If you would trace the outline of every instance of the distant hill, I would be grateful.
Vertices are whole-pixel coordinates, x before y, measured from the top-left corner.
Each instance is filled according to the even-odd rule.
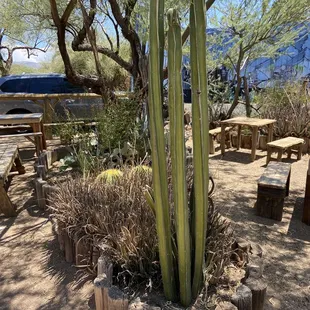
[[[15,61],[14,64],[22,66],[24,66],[35,69],[39,69],[41,66],[41,64],[36,62],[30,61]]]

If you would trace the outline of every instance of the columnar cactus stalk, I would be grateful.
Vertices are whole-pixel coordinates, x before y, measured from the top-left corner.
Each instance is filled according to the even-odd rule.
[[[195,188],[194,193],[195,200],[194,221],[194,271],[192,289],[193,296],[197,296],[201,288],[205,253],[206,232],[207,226],[208,196],[208,177],[209,173],[208,168],[208,141],[209,137],[208,132],[207,80],[206,67],[206,22],[204,0],[192,0],[190,10],[190,50],[191,72],[192,106],[192,125],[193,143],[194,165],[194,184]]]
[[[167,169],[162,112],[163,62],[164,30],[163,24],[164,0],[150,0],[150,35],[149,80],[149,102],[150,128],[152,152],[153,192],[146,193],[146,197],[156,216],[156,220],[159,248],[159,253],[165,297],[173,302],[177,298],[175,278],[179,278],[179,296],[183,305],[188,306],[193,296],[197,296],[202,286],[202,280],[205,252],[208,200],[208,117],[207,94],[206,61],[206,26],[204,0],[191,0],[190,17],[190,39],[191,43],[190,52],[191,63],[193,132],[194,172],[193,208],[192,231],[190,232],[186,177],[184,129],[184,111],[181,75],[182,53],[181,32],[178,14],[174,9],[168,11],[168,59],[170,130],[173,194],[174,201],[177,243],[172,240],[168,193]],[[177,259],[178,274],[175,274],[173,261],[174,255]],[[194,254],[192,260],[191,247]],[[194,271],[193,277],[190,270]]]
[[[152,158],[153,180],[156,220],[159,248],[159,253],[164,291],[166,298],[173,301],[177,299],[173,260],[170,217],[168,195],[167,170],[164,133],[162,111],[162,69],[163,49],[160,49],[162,42],[159,38],[164,36],[163,29],[158,26],[164,23],[163,18],[164,0],[151,0],[150,5],[150,35],[149,39],[150,43],[149,78],[149,98],[150,120],[150,128],[152,152]]]
[[[190,239],[189,218],[187,192],[186,178],[185,159],[184,114],[183,94],[181,74],[182,62],[182,51],[181,30],[178,13],[175,9],[168,10],[168,22],[169,26],[168,35],[168,68],[169,90],[168,94],[170,127],[170,140],[171,152],[172,172],[173,194],[176,218],[176,225],[177,247],[180,298],[182,305],[188,306],[191,301],[191,260]]]

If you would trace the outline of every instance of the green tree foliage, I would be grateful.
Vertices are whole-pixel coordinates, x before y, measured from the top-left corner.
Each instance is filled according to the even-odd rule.
[[[220,53],[220,58],[226,65],[230,63],[230,68],[234,71],[237,84],[233,103],[226,117],[230,117],[239,100],[239,93],[242,82],[246,83],[246,76],[242,76],[242,70],[246,71],[247,64],[252,60],[259,57],[273,57],[279,54],[279,49],[290,45],[303,29],[304,25],[309,19],[309,0],[303,0],[299,1],[291,0],[228,0],[230,1],[217,0],[212,9],[212,14],[209,23],[222,31],[213,38],[213,44],[222,45],[224,53]],[[249,101],[248,95],[247,100]]]
[[[1,0],[0,21],[0,71],[1,75],[6,75],[10,73],[14,59],[14,55],[17,50],[23,50],[27,52],[28,58],[33,55],[36,55],[37,51],[45,52],[49,46],[50,36],[51,32],[45,27],[43,27],[42,16],[44,16],[41,8],[42,3],[38,1],[17,1]],[[36,11],[36,15],[32,13]],[[23,70],[27,72],[31,70]],[[45,3],[45,8],[48,8]]]

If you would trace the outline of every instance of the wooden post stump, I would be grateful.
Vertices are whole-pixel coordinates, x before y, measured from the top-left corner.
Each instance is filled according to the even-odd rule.
[[[119,288],[115,287],[111,287],[108,291],[108,310],[128,310],[128,299],[126,296]]]
[[[242,284],[237,289],[236,294],[232,296],[232,302],[238,309],[239,310],[252,310],[252,293],[250,289],[246,286]]]
[[[105,273],[107,277],[107,279],[112,285],[113,269],[113,265],[105,256],[101,255],[98,260],[97,267],[97,274],[99,275]]]
[[[46,202],[45,197],[43,193],[43,186],[48,183],[47,182],[40,178],[39,178],[35,180],[35,184],[37,199],[37,203],[39,208],[43,210],[47,209],[46,208]]]
[[[65,250],[65,234],[64,227],[65,227],[63,223],[59,221],[57,221],[57,237],[59,244],[60,250],[63,251]]]
[[[74,246],[73,241],[70,237],[67,231],[65,231],[64,234],[64,244],[65,256],[65,260],[70,263],[73,263],[74,259]]]
[[[215,310],[238,310],[238,308],[236,306],[229,302],[223,302],[219,303],[216,307]]]
[[[306,225],[310,225],[310,159],[309,161],[307,174],[306,183],[305,196],[304,200],[303,213],[302,222],[306,224]]]
[[[95,298],[96,310],[109,310],[108,305],[108,289],[110,288],[110,284],[105,274],[100,274],[94,281],[94,290]]]
[[[252,294],[252,310],[262,310],[264,309],[265,297],[266,297],[267,285],[262,279],[255,279],[251,277],[250,278],[246,280],[245,285],[251,290]]]

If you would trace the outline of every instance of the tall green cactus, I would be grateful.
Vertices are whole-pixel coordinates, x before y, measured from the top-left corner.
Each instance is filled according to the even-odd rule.
[[[184,109],[181,73],[182,63],[182,51],[181,30],[178,13],[175,9],[170,9],[167,14],[169,27],[168,34],[168,68],[169,90],[168,94],[170,127],[170,140],[171,152],[172,172],[173,194],[176,218],[176,227],[178,264],[180,295],[180,300],[183,305],[188,305],[191,301],[191,258],[190,241],[189,218],[186,180],[185,157],[184,114]]]
[[[192,293],[195,298],[201,289],[205,251],[208,199],[208,118],[206,64],[206,37],[205,32],[206,26],[204,0],[192,0],[190,9],[191,65],[192,95],[194,174],[194,212],[192,239],[190,235],[186,177],[184,127],[184,121],[183,114],[184,110],[181,74],[182,55],[181,30],[177,12],[174,8],[168,11],[168,61],[170,130],[173,194],[175,210],[176,233],[177,239],[177,250],[173,249],[176,242],[172,241],[168,193],[165,146],[162,115],[163,57],[164,34],[163,21],[164,0],[151,0],[150,12],[150,40],[149,83],[149,103],[153,172],[153,195],[147,194],[146,196],[149,203],[155,211],[159,246],[159,253],[164,290],[167,299],[174,301],[177,296],[175,279],[179,278],[179,294],[182,305],[187,306],[191,303]],[[173,254],[177,256],[178,276],[174,273]],[[194,257],[192,262],[191,255],[191,247],[193,247]],[[190,270],[194,271],[193,277]]]
[[[165,295],[168,299],[173,301],[177,300],[175,277],[174,273],[172,244],[171,233],[168,193],[167,170],[165,148],[165,143],[162,112],[162,69],[163,49],[160,49],[161,44],[160,37],[164,36],[163,29],[158,27],[163,21],[164,0],[152,0],[150,7],[151,14],[150,15],[150,51],[149,72],[151,72],[149,79],[149,98],[150,120],[150,126],[152,153],[152,158],[153,180],[156,220],[159,248],[159,255],[161,267],[163,284]]]
[[[208,182],[209,178],[208,163],[208,141],[209,137],[208,132],[207,80],[206,67],[206,24],[204,0],[192,0],[190,10],[190,51],[191,73],[192,105],[192,125],[193,143],[194,165],[194,183],[195,189],[194,194],[195,200],[194,221],[195,225],[194,238],[194,270],[192,292],[196,297],[201,287],[203,271],[207,223],[208,199]]]

